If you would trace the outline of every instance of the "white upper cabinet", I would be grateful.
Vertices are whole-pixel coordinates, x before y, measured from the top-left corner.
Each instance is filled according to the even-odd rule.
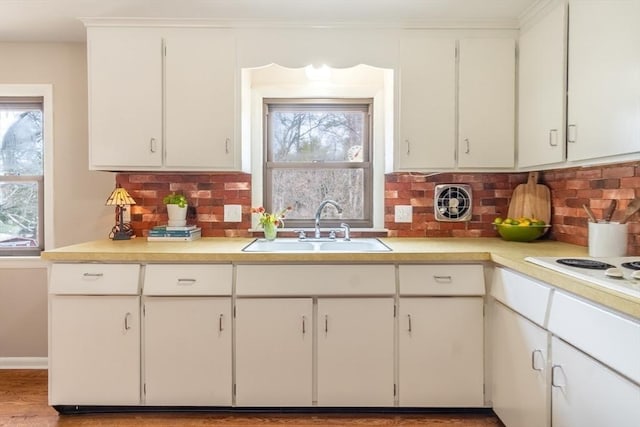
[[[235,119],[236,57],[234,37],[230,32],[222,30],[180,28],[166,33],[165,40],[165,110],[166,114],[165,137],[166,150],[165,165],[172,168],[186,167],[202,169],[233,169],[236,163],[235,132]]]
[[[458,132],[458,167],[513,168],[515,147],[515,40],[507,38],[477,38],[459,40],[459,94],[458,103],[459,107]]]
[[[87,36],[88,60],[90,169],[98,169],[156,168],[162,165],[162,40],[160,34],[154,29],[88,27]]]
[[[571,1],[569,5],[568,109],[568,127],[567,131],[568,161],[583,160],[640,152],[640,24],[640,4],[637,0],[597,1]]]
[[[235,129],[236,105],[236,57],[234,36],[228,30],[184,28],[89,27],[87,31],[89,75],[90,168],[98,170],[234,170],[240,169]]]
[[[400,129],[399,142],[396,146],[396,170],[413,170],[455,167],[455,121],[456,117],[455,100],[456,87],[455,66],[455,39],[429,37],[422,31],[407,31],[400,40],[400,71],[398,80],[399,86],[399,107]]]
[[[565,160],[565,130],[566,56],[566,25],[567,15],[565,2],[558,2],[544,16],[522,31],[519,43],[519,82],[518,167],[528,167],[561,162]]]

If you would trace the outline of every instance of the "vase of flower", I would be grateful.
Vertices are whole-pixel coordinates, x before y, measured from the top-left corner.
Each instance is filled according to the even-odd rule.
[[[258,223],[263,229],[265,239],[271,241],[276,239],[277,235],[277,228],[284,226],[284,219],[287,212],[293,210],[290,206],[275,213],[267,213],[262,206],[256,208],[252,208],[252,213],[259,215],[258,219]]]
[[[265,223],[264,225],[263,223],[263,228],[264,236],[266,240],[271,241],[275,240],[277,236],[277,226],[273,223]]]

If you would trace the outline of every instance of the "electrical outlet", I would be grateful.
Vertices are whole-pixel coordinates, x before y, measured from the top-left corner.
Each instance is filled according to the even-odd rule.
[[[242,205],[224,205],[224,222],[242,222]]]
[[[412,223],[412,205],[395,205],[395,223]]]

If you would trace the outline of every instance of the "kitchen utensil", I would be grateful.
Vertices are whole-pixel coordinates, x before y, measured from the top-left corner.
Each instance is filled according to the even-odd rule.
[[[610,221],[615,210],[617,206],[617,200],[613,199],[615,200],[611,200],[610,204],[605,211],[604,214],[603,218],[605,222],[610,222]]]
[[[626,209],[623,217],[621,221],[620,220],[620,224],[625,224],[639,209],[640,211],[640,198],[635,198],[634,200],[630,202]]]
[[[508,217],[516,219],[523,217],[534,219],[542,220],[549,225],[551,218],[551,201],[549,187],[538,183],[539,172],[530,172],[527,183],[518,185],[513,192],[508,211]]]
[[[586,213],[589,218],[589,221],[593,223],[597,223],[597,220],[593,212],[590,208],[590,207],[585,204],[582,205],[582,206]]]

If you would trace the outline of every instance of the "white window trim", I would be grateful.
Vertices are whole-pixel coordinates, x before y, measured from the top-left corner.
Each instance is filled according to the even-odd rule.
[[[333,97],[373,98],[374,105],[373,130],[371,137],[373,138],[373,151],[372,164],[375,171],[387,171],[392,162],[388,157],[393,143],[393,101],[392,76],[386,75],[384,88],[365,85],[349,88],[342,87],[336,90],[325,89],[317,90],[306,90],[299,87],[275,86],[262,86],[255,89],[251,84],[250,69],[243,69],[242,74],[242,115],[245,119],[242,124],[242,136],[251,142],[243,141],[243,159],[250,159],[249,166],[252,177],[252,206],[258,206],[263,205],[263,126],[262,114],[263,98],[288,98],[305,97],[309,98],[318,97],[328,98]],[[361,231],[386,231],[384,224],[384,191],[385,177],[384,173],[373,173],[373,198],[372,203],[373,229],[357,229]],[[251,230],[259,230],[256,217],[253,217]]]
[[[53,138],[53,88],[51,84],[0,84],[0,96],[17,97],[42,97],[43,105],[44,167],[44,237],[45,243],[44,250],[54,248],[54,229],[53,176],[54,143]],[[11,256],[0,256],[0,268],[26,268],[46,265],[45,261],[39,262],[40,256],[15,257]]]

